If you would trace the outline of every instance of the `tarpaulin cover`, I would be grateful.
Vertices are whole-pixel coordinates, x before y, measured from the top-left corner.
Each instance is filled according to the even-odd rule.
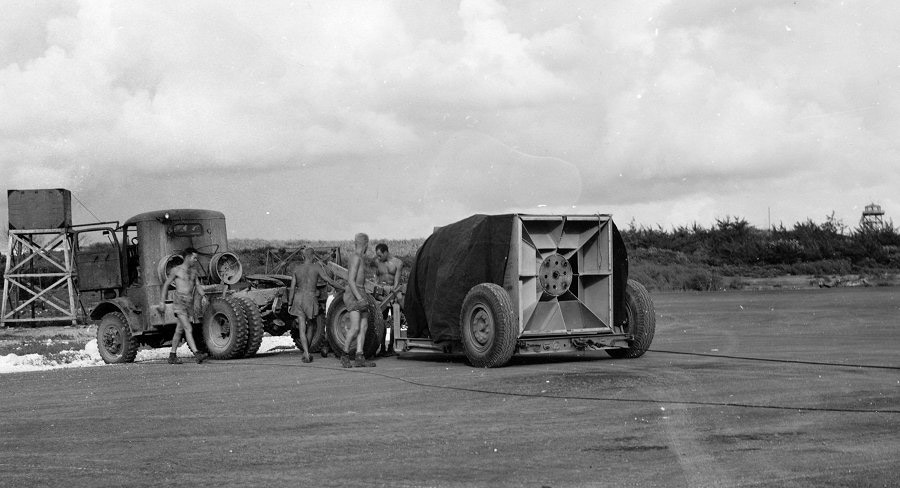
[[[488,282],[503,285],[509,251],[513,220],[516,216],[512,214],[491,216],[479,214],[440,228],[425,241],[418,251],[410,272],[404,304],[408,337],[429,337],[436,342],[460,339],[459,323],[462,304],[467,293],[475,285]]]
[[[412,338],[430,338],[436,342],[460,339],[460,316],[462,304],[467,293],[475,285],[488,282],[503,286],[507,265],[518,265],[507,262],[514,219],[520,218],[515,214],[485,216],[479,214],[438,229],[425,241],[418,251],[410,272],[404,304],[404,313],[408,324],[407,335]],[[612,223],[613,255],[613,284],[614,322],[621,325],[626,319],[624,296],[628,273],[628,259],[623,240],[616,226]]]

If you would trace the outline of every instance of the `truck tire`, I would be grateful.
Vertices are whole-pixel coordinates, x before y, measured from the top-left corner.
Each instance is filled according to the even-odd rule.
[[[347,333],[350,323],[349,315],[344,304],[343,295],[337,295],[331,303],[326,316],[326,329],[331,349],[336,355],[343,352]],[[375,303],[373,297],[366,295],[368,303],[368,323],[364,343],[363,353],[366,358],[372,358],[377,351],[379,342],[384,340],[384,322],[381,317],[377,316]],[[349,351],[356,351],[356,338],[349,345]]]
[[[624,332],[633,336],[629,341],[629,347],[618,349],[607,349],[606,351],[612,358],[636,358],[642,356],[650,346],[655,332],[655,309],[649,293],[643,285],[636,281],[629,279],[626,286],[625,301],[627,320]]]
[[[242,297],[237,299],[241,305],[247,321],[248,335],[243,357],[249,357],[255,355],[261,344],[264,333],[262,316],[257,305],[252,300]]]
[[[313,331],[312,335],[309,339],[308,347],[310,353],[318,352],[321,350],[323,343],[326,339],[326,323],[325,314],[321,313],[316,316],[314,323],[307,321],[307,334],[309,337],[309,328],[312,327]],[[302,351],[302,345],[300,341],[299,331],[299,327],[292,327],[290,330],[290,334],[297,348]]]
[[[242,357],[245,351],[248,337],[248,324],[242,306],[237,298],[226,296],[212,298],[203,317],[202,328],[204,342],[211,357],[215,359],[233,359]]]
[[[110,312],[103,316],[97,330],[97,339],[98,351],[105,363],[109,364],[134,362],[139,345],[132,335],[125,316],[120,312]]]
[[[461,312],[460,321],[462,343],[468,360],[474,367],[499,367],[505,365],[515,352],[519,332],[517,319],[508,294],[502,287],[493,283],[482,283],[471,288],[464,299]]]

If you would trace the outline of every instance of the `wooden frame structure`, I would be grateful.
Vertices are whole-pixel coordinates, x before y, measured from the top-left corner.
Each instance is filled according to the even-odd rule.
[[[9,230],[8,250],[4,276],[3,299],[0,315],[0,326],[10,323],[29,322],[71,321],[72,325],[77,325],[76,292],[74,281],[75,270],[73,263],[72,242],[67,228],[41,229]],[[38,316],[35,312],[35,305],[44,305],[45,313]],[[19,299],[23,291],[26,295],[23,301]],[[22,317],[27,311],[31,312],[28,317]],[[47,286],[43,286],[46,281],[51,283]]]

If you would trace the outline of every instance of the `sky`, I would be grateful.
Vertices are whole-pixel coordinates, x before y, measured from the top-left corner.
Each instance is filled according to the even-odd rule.
[[[358,231],[376,238],[414,238],[475,213],[610,214],[620,226],[712,226],[718,218],[739,217],[760,228],[835,217],[854,228],[866,203],[878,203],[891,221],[900,211],[900,28],[900,3],[893,1],[738,1],[718,0],[642,1],[284,1],[0,0],[0,179],[7,189],[65,188],[71,191],[74,223],[127,219],[140,212],[172,208],[204,208],[225,212],[230,237],[268,239],[350,239]],[[7,226],[7,202],[0,197],[0,225]]]

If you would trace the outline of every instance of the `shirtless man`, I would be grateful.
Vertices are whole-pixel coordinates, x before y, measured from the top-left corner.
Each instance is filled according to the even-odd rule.
[[[307,332],[307,320],[313,320],[319,314],[317,282],[321,279],[333,286],[338,284],[328,276],[322,265],[315,261],[315,254],[312,248],[303,248],[302,254],[305,262],[295,265],[292,269],[295,285],[291,292],[291,305],[289,313],[297,317],[300,341],[303,351],[302,362],[307,363],[312,362],[312,358],[309,353],[309,348]]]
[[[344,368],[357,367],[374,367],[375,363],[364,358],[364,343],[368,322],[367,312],[368,304],[365,289],[365,275],[364,256],[368,248],[369,237],[362,232],[355,235],[354,243],[355,251],[350,257],[348,276],[348,285],[344,292],[343,299],[350,318],[350,326],[345,338],[344,350],[341,356],[341,363]],[[349,350],[350,344],[356,338],[356,351],[352,355]]]
[[[401,285],[400,281],[403,264],[402,260],[391,255],[387,245],[383,243],[378,243],[375,248],[376,260],[375,262],[378,274],[377,279],[377,283],[390,287],[392,291],[399,293],[401,289]]]
[[[198,253],[196,249],[189,247],[182,252],[183,263],[172,269],[161,289],[161,301],[157,310],[164,311],[167,292],[171,284],[175,282],[175,292],[173,296],[173,309],[177,322],[176,328],[172,341],[172,347],[168,360],[168,364],[182,364],[182,360],[177,357],[177,349],[181,343],[182,335],[185,338],[198,363],[202,363],[209,355],[199,352],[194,340],[191,322],[194,314],[194,297],[197,290],[202,286],[195,266],[198,260]]]
[[[393,312],[393,303],[402,303],[404,287],[400,282],[403,263],[400,259],[391,255],[387,245],[383,243],[378,243],[375,248],[377,274],[376,279],[377,283],[390,289],[390,292],[394,292],[394,297],[391,303],[391,307],[384,310],[384,317],[387,321],[389,311]],[[389,336],[393,331],[393,327],[389,326],[385,329],[388,336],[388,346],[386,350],[383,344],[378,345],[382,356],[393,356],[393,338]]]

